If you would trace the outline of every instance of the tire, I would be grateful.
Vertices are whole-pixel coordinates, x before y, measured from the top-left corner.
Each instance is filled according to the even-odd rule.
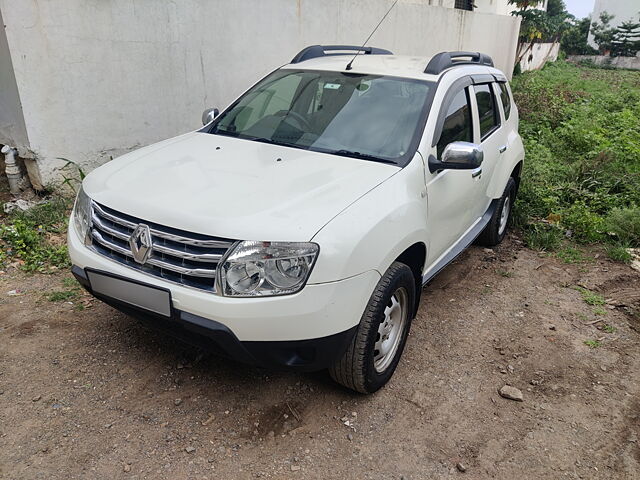
[[[355,335],[345,354],[329,369],[331,377],[338,383],[354,391],[367,394],[375,392],[387,383],[393,374],[402,354],[409,332],[415,308],[416,283],[411,269],[403,263],[394,262],[378,283],[366,307]]]
[[[515,200],[516,186],[514,179],[510,176],[502,196],[499,200],[496,209],[487,225],[478,238],[476,243],[483,246],[492,247],[500,244],[506,235],[514,201]]]

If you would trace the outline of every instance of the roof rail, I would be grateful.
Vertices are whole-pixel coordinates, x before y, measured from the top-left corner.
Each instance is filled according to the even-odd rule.
[[[363,52],[363,54],[384,55],[392,55],[392,52],[384,49],[373,47],[354,46],[344,45],[314,45],[306,48],[299,52],[290,63],[295,64],[315,58],[327,56],[342,55],[349,53],[356,53]],[[328,52],[335,52],[333,53],[326,53]]]
[[[431,59],[424,72],[424,73],[437,75],[449,68],[459,65],[473,64],[477,65],[494,66],[492,58],[486,54],[478,52],[472,52],[459,51],[455,52],[442,52],[437,54]]]

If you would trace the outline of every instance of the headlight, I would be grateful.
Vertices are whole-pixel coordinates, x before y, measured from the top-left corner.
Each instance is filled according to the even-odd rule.
[[[75,202],[73,213],[73,219],[75,228],[81,240],[86,244],[90,243],[89,231],[91,210],[90,200],[81,186]]]
[[[218,268],[217,284],[221,293],[226,296],[235,296],[248,297],[282,295],[295,293],[303,288],[308,278],[316,259],[320,247],[314,243],[262,242],[246,241],[238,244]]]

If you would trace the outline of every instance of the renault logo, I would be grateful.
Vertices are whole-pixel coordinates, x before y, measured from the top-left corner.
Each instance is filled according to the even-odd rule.
[[[152,248],[152,242],[150,230],[148,226],[144,224],[138,224],[129,239],[129,244],[135,261],[141,264],[144,264],[150,255]]]

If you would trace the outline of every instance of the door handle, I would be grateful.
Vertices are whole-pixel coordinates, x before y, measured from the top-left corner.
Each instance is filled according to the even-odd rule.
[[[499,148],[499,153],[504,153],[508,148],[508,146],[506,145],[504,145]]]
[[[481,168],[477,168],[479,169],[473,171],[471,175],[473,179],[481,175],[482,174],[482,170]]]

